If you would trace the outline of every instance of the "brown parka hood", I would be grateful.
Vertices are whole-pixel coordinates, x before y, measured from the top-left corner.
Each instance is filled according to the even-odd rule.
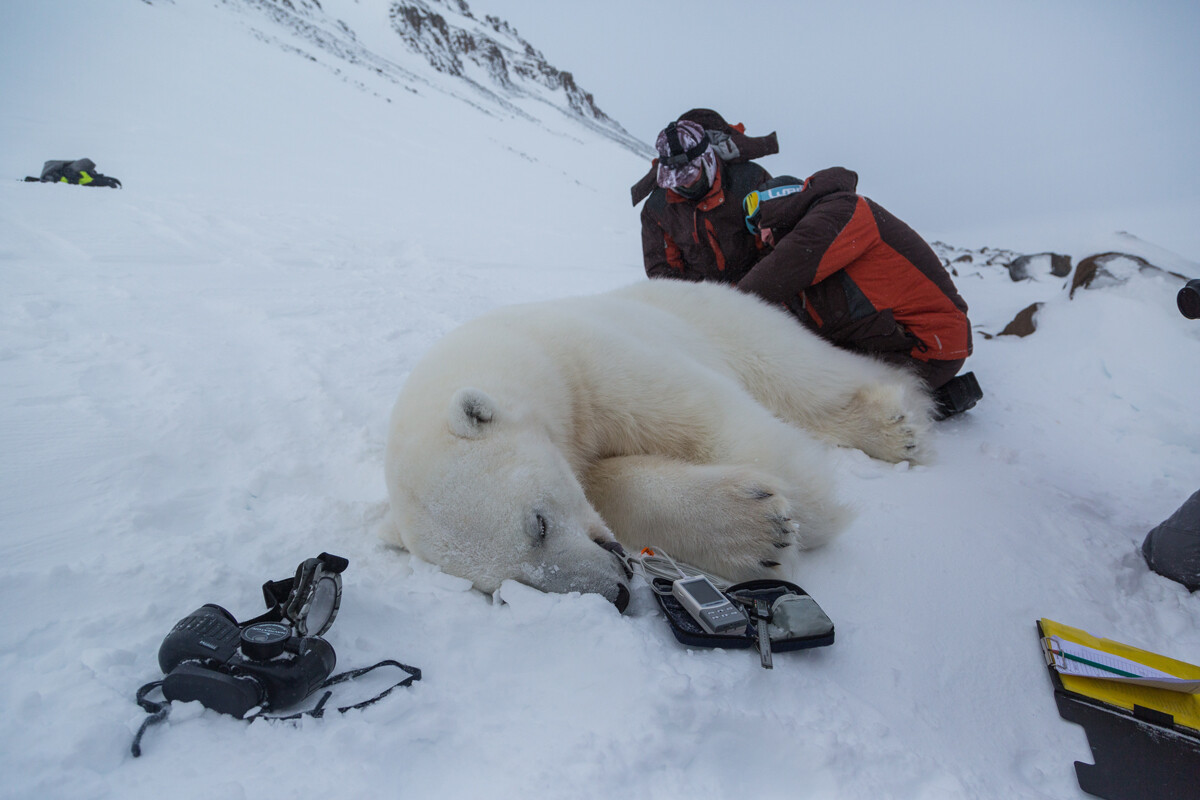
[[[804,191],[761,202],[759,227],[771,229],[776,242],[786,235],[808,211],[812,206],[831,194],[843,192],[856,192],[858,177],[857,172],[841,167],[832,167],[816,172],[805,181],[786,175],[770,179],[758,187],[760,191],[787,185],[804,185]]]

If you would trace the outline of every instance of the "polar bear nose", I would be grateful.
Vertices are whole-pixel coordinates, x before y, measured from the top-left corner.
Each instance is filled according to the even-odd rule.
[[[620,613],[624,613],[630,601],[630,593],[628,588],[623,584],[618,584],[617,591],[617,596],[613,602]]]

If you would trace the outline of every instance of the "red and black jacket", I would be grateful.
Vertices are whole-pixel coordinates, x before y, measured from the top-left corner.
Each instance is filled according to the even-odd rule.
[[[764,252],[761,243],[745,226],[742,204],[743,197],[771,176],[755,163],[740,163],[723,163],[711,190],[698,201],[691,201],[669,190],[657,188],[650,194],[641,212],[643,254],[646,274],[651,278],[675,278],[696,282],[703,281],[736,283],[743,278]]]
[[[817,172],[804,182],[803,191],[761,203],[760,228],[770,230],[775,244],[738,283],[738,287],[788,308],[810,327],[836,344],[874,352],[904,352],[921,361],[965,359],[973,351],[966,305],[937,255],[918,233],[871,200],[856,194],[857,174],[839,166]]]

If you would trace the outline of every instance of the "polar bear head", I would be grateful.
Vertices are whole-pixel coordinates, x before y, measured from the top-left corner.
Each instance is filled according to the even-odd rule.
[[[471,580],[478,589],[489,593],[509,578],[548,592],[600,593],[623,610],[630,594],[614,536],[587,499],[581,484],[548,432],[515,409],[505,409],[485,391],[463,387],[454,393],[440,425],[418,415],[411,419],[399,403],[393,415],[386,470],[395,533],[408,550],[448,572]]]

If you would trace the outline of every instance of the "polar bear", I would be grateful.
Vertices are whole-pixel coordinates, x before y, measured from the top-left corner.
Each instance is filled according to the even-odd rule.
[[[786,312],[728,286],[652,279],[601,295],[506,307],[466,323],[433,346],[408,377],[391,414],[385,471],[391,509],[385,535],[415,554],[489,593],[510,578],[550,592],[598,592],[623,607],[629,599],[625,573],[613,551],[657,545],[677,558],[734,581],[763,577],[779,565],[781,547],[816,547],[845,527],[849,512],[836,498],[829,478],[827,445],[852,447],[889,462],[924,458],[933,405],[920,379],[897,367],[834,347],[807,330]]]

